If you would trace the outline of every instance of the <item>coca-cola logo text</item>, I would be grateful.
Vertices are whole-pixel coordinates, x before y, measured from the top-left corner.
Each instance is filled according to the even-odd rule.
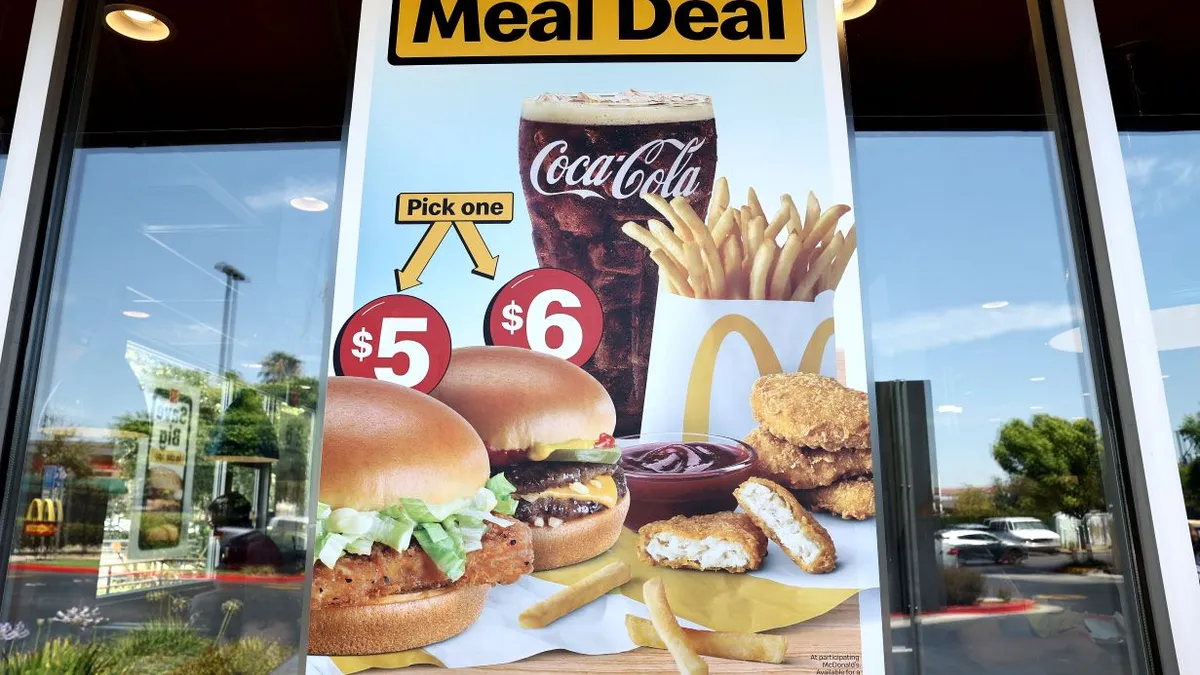
[[[706,140],[695,138],[685,142],[672,137],[652,141],[627,154],[583,155],[572,159],[567,153],[569,146],[565,140],[552,141],[539,151],[529,169],[530,182],[536,191],[544,196],[572,194],[585,198],[595,197],[604,198],[604,193],[592,189],[610,184],[613,198],[621,199],[655,192],[666,199],[691,196],[700,186],[700,166],[689,166],[698,150],[704,146]],[[653,167],[660,155],[668,146],[678,151],[673,163],[666,169]]]

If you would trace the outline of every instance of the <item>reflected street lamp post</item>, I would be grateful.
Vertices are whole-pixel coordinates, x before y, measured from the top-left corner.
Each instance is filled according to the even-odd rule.
[[[222,379],[222,409],[228,407],[233,393],[229,383],[230,360],[232,356],[233,333],[235,325],[238,294],[237,287],[240,282],[248,282],[248,278],[238,269],[225,262],[220,262],[215,265],[215,269],[225,275],[225,292],[218,369],[219,374]],[[217,460],[214,465],[213,500],[226,493],[227,462]]]

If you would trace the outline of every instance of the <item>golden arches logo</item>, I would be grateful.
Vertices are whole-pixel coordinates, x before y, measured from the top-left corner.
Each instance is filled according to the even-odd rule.
[[[62,508],[61,501],[44,498],[34,498],[28,506],[25,518],[26,521],[37,522],[60,522],[62,519]]]
[[[720,349],[731,333],[738,333],[750,348],[760,375],[779,373],[783,371],[778,355],[761,329],[748,317],[737,314],[730,314],[722,317],[713,323],[702,339],[693,362],[686,393],[683,426],[684,432],[707,434],[709,430],[713,385],[716,363]],[[834,321],[831,317],[820,322],[810,337],[802,356],[798,371],[819,374],[823,354],[834,333]]]

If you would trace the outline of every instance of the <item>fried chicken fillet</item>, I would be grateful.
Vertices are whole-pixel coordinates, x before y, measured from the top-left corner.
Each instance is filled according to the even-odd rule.
[[[750,401],[755,420],[771,435],[800,447],[831,452],[841,452],[849,450],[870,450],[869,406],[866,393],[845,387],[832,378],[806,373],[784,373],[762,376],[753,385]]]
[[[875,488],[873,480],[870,476],[847,480],[839,481],[829,486],[797,491],[796,495],[800,502],[814,510],[836,514],[844,519],[864,520],[876,516]]]
[[[787,489],[774,482],[760,478],[749,478],[735,490],[734,495],[739,504],[761,530],[773,541],[804,571],[815,574],[832,572],[836,567],[836,549],[830,535],[811,513],[806,510]]]
[[[680,569],[719,570],[736,573],[759,569],[767,550],[767,538],[746,514],[724,512],[713,514],[688,517],[679,516],[646,524],[639,529],[638,557],[651,565]]]
[[[386,546],[374,544],[371,555],[343,555],[333,569],[318,563],[314,568],[311,596],[312,608],[347,606],[361,604],[365,601],[395,595],[448,587],[453,583],[461,585],[493,585],[515,583],[521,575],[533,572],[534,555],[530,528],[523,523],[515,522],[506,529],[490,522],[481,542],[483,548],[467,554],[465,575],[456,582],[451,582],[419,546],[413,545],[399,552]]]
[[[871,450],[846,450],[839,452],[830,452],[797,446],[773,435],[759,426],[743,440],[757,451],[758,459],[755,471],[757,475],[772,480],[792,489],[809,489],[830,485],[842,479],[870,474],[873,466]]]

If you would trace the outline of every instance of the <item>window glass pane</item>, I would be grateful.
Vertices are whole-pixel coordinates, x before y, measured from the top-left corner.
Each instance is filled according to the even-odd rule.
[[[13,124],[25,62],[25,58],[29,43],[29,36],[32,23],[35,0],[6,0],[0,7],[0,184],[2,184],[5,171]]]
[[[1181,86],[1200,64],[1200,48],[1186,26],[1200,20],[1200,7],[1185,0],[1153,0],[1143,3],[1097,2],[1097,15],[1133,206],[1139,245],[1159,351],[1160,365],[1175,442],[1194,556],[1200,573],[1200,361],[1200,273],[1190,258],[1200,245],[1200,231],[1196,226],[1200,208],[1200,96],[1194,86]]]
[[[1047,110],[1042,85],[1059,76],[1038,63],[1037,3],[988,3],[956,6],[951,13],[938,3],[892,0],[846,28],[855,118],[855,189],[860,236],[861,269],[874,378],[882,391],[893,381],[924,382],[918,401],[930,425],[928,443],[906,448],[905,467],[930,474],[930,489],[904,492],[902,559],[892,576],[893,641],[896,672],[931,674],[971,672],[1040,674],[1144,672],[1125,626],[1139,610],[1130,603],[1128,561],[1108,510],[1121,496],[1105,490],[1108,462],[1100,438],[1091,369],[1081,349],[1060,349],[1061,335],[1078,328],[1082,312],[1055,119]],[[986,535],[956,536],[967,548],[933,544],[933,531],[984,522],[1000,544]],[[988,614],[950,608],[993,604]],[[923,39],[899,44],[906,27]]]
[[[27,422],[28,439],[14,459],[23,470],[17,540],[8,565],[2,622],[21,623],[34,634],[5,645],[20,659],[45,649],[51,638],[63,638],[70,658],[85,658],[88,642],[116,664],[148,673],[237,672],[298,672],[302,609],[309,598],[304,579],[311,463],[325,357],[343,147],[342,128],[358,8],[341,2],[259,3],[233,21],[200,5],[170,5],[171,39],[160,43],[132,41],[96,22],[96,57],[80,136],[70,139],[70,177],[59,189],[63,213],[49,292],[49,309]]]

